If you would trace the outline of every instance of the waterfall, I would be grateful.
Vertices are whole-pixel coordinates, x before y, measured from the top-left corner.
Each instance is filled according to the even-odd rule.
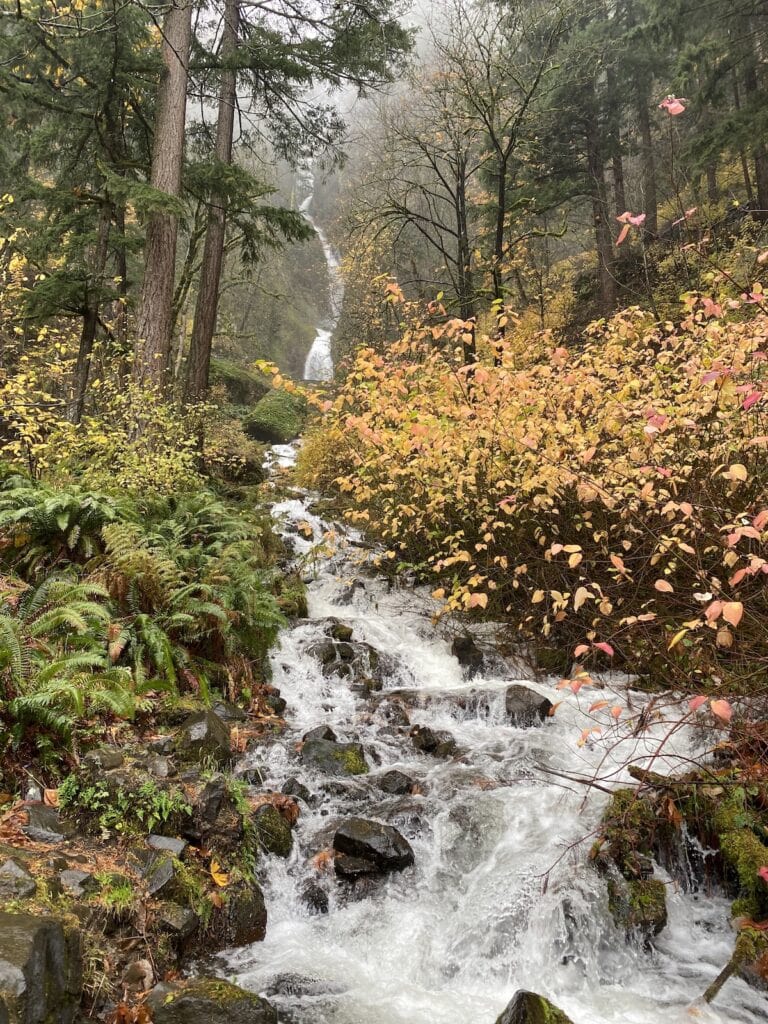
[[[310,213],[314,192],[314,176],[310,167],[306,167],[301,177],[302,183],[309,193],[298,208],[317,236],[321,244],[326,264],[328,277],[330,316],[317,326],[315,338],[306,357],[303,378],[309,381],[328,381],[332,379],[334,370],[331,349],[332,336],[339,319],[342,306],[344,287],[339,268],[339,260],[323,230],[316,223]]]

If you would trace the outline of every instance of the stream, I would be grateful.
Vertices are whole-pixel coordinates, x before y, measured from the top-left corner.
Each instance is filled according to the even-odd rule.
[[[656,867],[656,876],[667,882],[668,923],[649,951],[627,942],[610,915],[605,883],[587,859],[608,794],[567,781],[562,776],[611,776],[611,785],[626,782],[625,763],[650,764],[664,730],[660,725],[635,738],[614,725],[611,743],[577,744],[595,691],[566,696],[555,690],[556,679],[530,681],[523,670],[489,649],[482,671],[470,680],[451,651],[450,638],[433,625],[434,602],[423,588],[392,587],[377,571],[355,531],[320,520],[312,511],[312,495],[299,494],[272,507],[308,583],[309,617],[286,628],[272,660],[273,681],[287,702],[285,732],[246,756],[260,770],[265,787],[279,792],[288,779],[298,780],[312,795],[302,806],[290,858],[269,857],[264,885],[269,917],[266,941],[229,952],[221,969],[240,985],[268,996],[285,1024],[493,1024],[518,988],[545,994],[578,1024],[675,1024],[694,1020],[708,1024],[755,1024],[766,1019],[764,995],[737,978],[728,981],[712,1007],[699,1003],[701,995],[729,958],[734,942],[727,899],[681,888]],[[361,886],[335,879],[332,863],[316,866],[311,858],[329,847],[338,822],[355,815],[391,824],[407,837],[415,854],[414,866]],[[382,692],[361,695],[346,679],[324,670],[316,650],[327,637],[329,616],[351,627],[354,641],[368,643],[385,658]],[[362,742],[371,773],[354,777],[331,777],[304,763],[298,753],[304,733],[326,724],[340,740]],[[337,258],[315,224],[329,267],[332,320],[319,328],[306,364],[305,378],[325,381],[333,375],[330,342],[342,295]],[[505,709],[505,689],[516,680],[561,703],[555,715],[534,728],[512,725]],[[405,708],[411,723],[449,731],[458,745],[454,756],[436,757],[415,748],[401,709]],[[655,772],[673,773],[696,751],[697,736],[681,729],[653,762]],[[395,797],[381,790],[381,778],[395,768],[414,780],[412,792]],[[614,679],[598,697],[620,704],[627,699],[627,683]],[[291,466],[296,447],[279,446],[272,450],[271,466]],[[327,913],[307,904],[307,884],[326,893]],[[300,208],[311,224],[312,177],[307,171],[309,194]],[[632,693],[636,708],[647,698]]]
[[[314,175],[310,164],[304,168],[300,178],[301,187],[308,193],[301,203],[299,209],[307,223],[313,228],[322,247],[328,274],[329,296],[329,317],[318,325],[315,337],[306,358],[303,377],[308,381],[332,381],[334,370],[331,349],[332,336],[339,319],[342,307],[344,288],[339,269],[339,260],[326,235],[313,218],[310,212],[314,195]]]

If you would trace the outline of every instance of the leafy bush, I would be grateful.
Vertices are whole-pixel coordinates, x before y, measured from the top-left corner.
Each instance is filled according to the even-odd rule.
[[[336,402],[325,404],[326,420],[302,464],[305,481],[315,486],[334,480],[353,521],[367,526],[390,546],[386,557],[409,564],[437,584],[434,595],[446,611],[484,610],[508,618],[520,640],[540,639],[571,646],[582,661],[615,659],[698,689],[729,677],[759,686],[768,664],[765,636],[768,504],[766,489],[765,339],[768,328],[759,285],[750,296],[730,302],[727,317],[713,298],[689,295],[687,315],[679,327],[654,325],[648,315],[634,308],[591,326],[578,350],[546,345],[547,334],[522,346],[479,338],[480,362],[468,367],[454,348],[466,326],[460,322],[415,327],[382,355],[362,349]]]

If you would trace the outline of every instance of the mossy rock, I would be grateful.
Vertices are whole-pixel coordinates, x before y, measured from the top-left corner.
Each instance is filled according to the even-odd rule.
[[[285,444],[296,438],[302,430],[306,416],[304,403],[299,399],[281,390],[273,390],[258,401],[244,425],[245,432],[255,440],[270,444]]]
[[[277,587],[276,600],[281,612],[288,618],[306,618],[308,614],[308,605],[306,587],[299,575],[291,573],[286,575],[279,580]]]
[[[204,1021],[208,1024],[278,1024],[277,1012],[271,1004],[257,995],[221,979],[199,978],[182,987],[158,986],[146,1000],[152,1015],[153,1024],[199,1024]]]
[[[254,815],[253,821],[261,846],[268,852],[284,858],[290,855],[293,845],[293,836],[289,825],[276,808],[267,804],[257,809]]]
[[[617,878],[611,878],[608,883],[609,909],[618,926],[626,932],[628,939],[637,935],[645,944],[661,932],[667,923],[666,890],[664,883],[657,879],[648,878],[629,881]]]
[[[537,646],[534,652],[534,663],[536,668],[548,674],[555,675],[564,675],[568,673],[573,659],[569,647]]]
[[[759,869],[768,863],[768,847],[760,841],[754,833],[745,827],[720,834],[720,845],[725,865],[733,871],[737,880],[739,894],[734,904],[734,914],[739,916],[744,915],[760,920],[768,917],[768,887],[758,874]]]
[[[214,357],[211,361],[210,374],[212,384],[221,384],[225,389],[230,402],[236,406],[246,406],[251,407],[271,391],[271,384],[267,377],[238,364],[226,359]]]
[[[341,743],[325,739],[309,739],[304,743],[301,754],[304,763],[316,768],[325,773],[336,776],[345,775],[353,776],[367,774],[369,770],[361,743]]]
[[[573,1024],[569,1017],[546,998],[530,991],[520,990],[515,995],[503,1012],[497,1019],[496,1024]]]

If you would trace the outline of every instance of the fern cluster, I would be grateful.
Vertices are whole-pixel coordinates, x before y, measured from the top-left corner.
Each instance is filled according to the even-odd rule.
[[[132,719],[137,711],[150,710],[155,692],[191,690],[207,700],[214,688],[233,696],[252,681],[284,620],[273,593],[275,582],[265,564],[263,524],[221,501],[210,491],[143,504],[73,487],[58,490],[11,475],[0,482],[0,619],[0,723],[5,751],[31,743],[53,751],[69,748],[83,726],[106,719]]]

